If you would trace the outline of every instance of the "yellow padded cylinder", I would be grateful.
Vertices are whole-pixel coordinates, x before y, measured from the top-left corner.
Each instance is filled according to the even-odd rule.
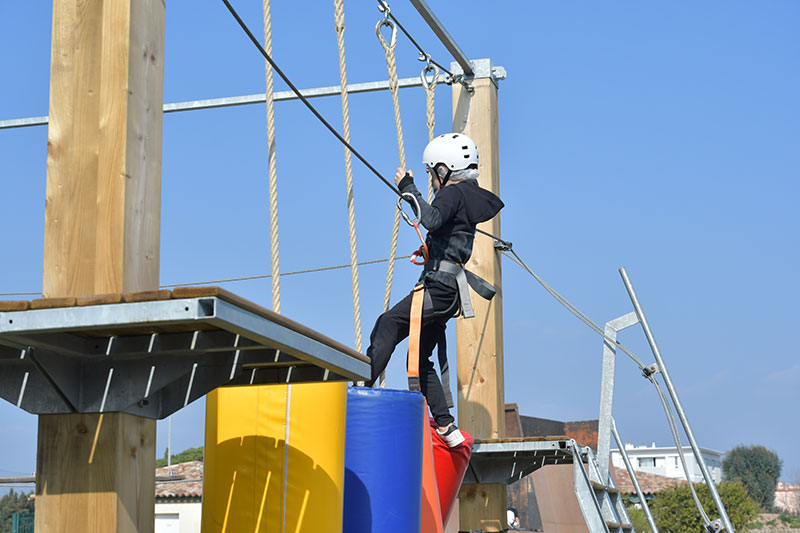
[[[346,393],[346,383],[279,385],[221,388],[208,395],[206,413],[205,467],[203,493],[202,532],[206,533],[229,532],[340,532],[342,527]]]

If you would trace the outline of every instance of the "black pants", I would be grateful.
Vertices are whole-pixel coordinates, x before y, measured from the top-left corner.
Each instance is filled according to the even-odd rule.
[[[423,313],[420,337],[420,347],[419,370],[421,390],[426,399],[437,425],[443,427],[455,421],[450,413],[441,383],[431,358],[436,343],[444,333],[447,320],[457,313],[458,307],[458,291],[435,281],[428,281],[425,290],[430,294],[434,310]],[[372,386],[385,369],[396,346],[409,335],[409,328],[412,294],[410,294],[378,318],[370,336],[370,345],[366,353],[371,360],[371,379],[367,386]]]

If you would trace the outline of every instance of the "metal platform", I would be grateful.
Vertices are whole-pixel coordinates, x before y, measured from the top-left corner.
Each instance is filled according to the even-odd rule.
[[[489,483],[510,484],[546,465],[565,464],[573,464],[575,442],[564,435],[554,437],[532,437],[519,439],[476,441],[473,447],[471,459],[463,483]]]
[[[298,323],[216,287],[192,287],[152,293],[154,299],[145,302],[135,295],[109,295],[81,300],[69,299],[14,302],[27,310],[0,312],[0,397],[34,414],[124,412],[160,420],[220,386],[360,380],[369,379],[369,358]],[[10,302],[3,302],[1,309],[16,308]],[[111,300],[119,303],[96,303]]]

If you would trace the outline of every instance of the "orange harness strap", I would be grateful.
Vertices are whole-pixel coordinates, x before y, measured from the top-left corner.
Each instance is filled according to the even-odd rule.
[[[422,320],[422,313],[424,298],[424,286],[421,282],[413,288],[412,300],[410,313],[408,358],[407,367],[409,387],[410,390],[421,390],[420,385],[419,367],[420,347],[420,339]]]

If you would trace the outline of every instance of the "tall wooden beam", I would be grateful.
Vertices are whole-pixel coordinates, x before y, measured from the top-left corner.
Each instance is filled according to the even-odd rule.
[[[53,10],[43,292],[46,297],[77,296],[158,289],[160,230],[160,198],[165,0],[53,0]],[[130,415],[111,413],[100,415],[42,415],[38,420],[36,532],[117,532],[154,531],[154,503],[155,421]]]
[[[503,349],[501,266],[500,255],[495,251],[492,240],[482,235],[476,235],[472,257],[467,267],[494,285],[499,290],[490,303],[476,296],[472,298],[475,318],[457,320],[458,366],[458,405],[459,425],[478,439],[505,438]],[[474,89],[472,94],[459,84],[453,84],[453,119],[454,131],[465,133],[475,141],[479,149],[479,182],[482,187],[499,195],[498,104],[496,81],[490,76],[472,80]],[[506,501],[506,486],[499,484],[464,484],[460,492],[460,530],[500,531],[505,529]],[[479,226],[492,234],[500,236],[500,216]],[[491,73],[491,64],[482,71]]]

